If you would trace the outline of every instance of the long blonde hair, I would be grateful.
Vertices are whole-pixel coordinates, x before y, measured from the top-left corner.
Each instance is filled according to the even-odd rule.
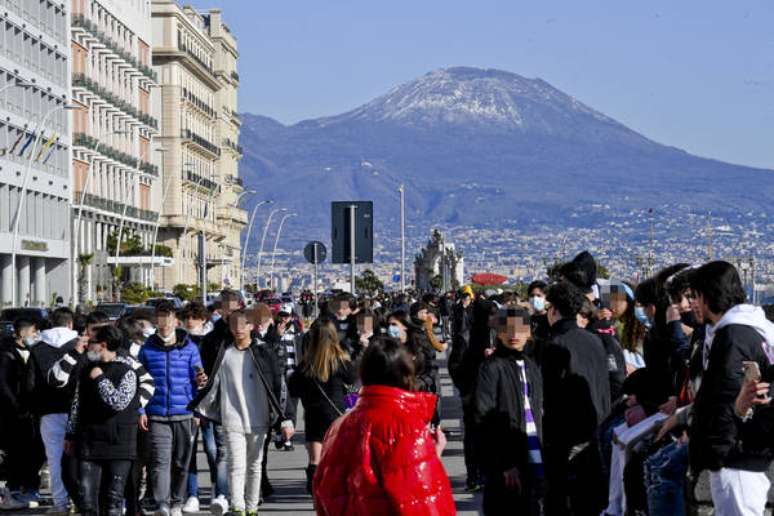
[[[310,329],[311,335],[308,348],[305,352],[302,368],[308,375],[324,383],[337,371],[342,364],[351,360],[347,352],[340,347],[336,326],[329,320],[316,321]]]

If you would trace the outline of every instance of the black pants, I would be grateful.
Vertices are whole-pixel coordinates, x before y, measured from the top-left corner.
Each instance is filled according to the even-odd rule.
[[[512,515],[535,516],[542,516],[542,506],[543,484],[542,480],[536,479],[526,471],[520,472],[521,490],[513,490],[505,488],[503,473],[488,474],[483,493],[483,512],[485,516],[508,516]]]
[[[551,516],[600,514],[605,507],[605,496],[603,492],[604,480],[602,472],[603,467],[596,449],[596,444],[592,442],[579,452],[571,447],[561,447],[547,448],[545,452],[545,460],[548,489],[545,500],[545,515]]]
[[[477,429],[474,419],[474,409],[471,404],[463,403],[463,444],[464,458],[468,482],[475,483],[481,482],[478,458],[478,451],[477,446],[478,442]]]
[[[86,516],[97,516],[101,515],[114,516],[121,516],[123,511],[124,491],[126,482],[130,473],[132,461],[128,460],[112,460],[98,461],[80,460],[80,481],[81,515]]]
[[[45,452],[39,430],[39,423],[32,417],[16,417],[12,416],[3,423],[5,429],[2,448],[6,450],[7,469],[7,487],[11,490],[38,490],[40,486],[40,479],[39,472],[46,459]]]

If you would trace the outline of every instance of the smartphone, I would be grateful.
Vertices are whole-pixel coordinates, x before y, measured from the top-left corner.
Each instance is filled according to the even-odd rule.
[[[753,361],[743,361],[743,369],[745,378],[747,381],[760,382],[761,380],[761,372],[758,363]]]

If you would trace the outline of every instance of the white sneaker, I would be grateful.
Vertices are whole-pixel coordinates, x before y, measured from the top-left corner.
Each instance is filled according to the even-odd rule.
[[[176,506],[171,509],[171,516],[182,516],[183,512],[181,507],[180,506]]]
[[[182,508],[182,513],[196,513],[200,511],[200,505],[199,501],[197,497],[191,496],[186,501]]]
[[[223,516],[227,512],[229,508],[229,504],[224,495],[220,495],[211,501],[210,506],[210,511],[212,515],[219,516]]]

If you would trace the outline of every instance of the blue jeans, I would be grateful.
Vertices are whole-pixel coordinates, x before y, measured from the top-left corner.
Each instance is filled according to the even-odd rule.
[[[197,428],[194,435],[193,442],[193,450],[191,454],[191,459],[189,464],[187,482],[187,489],[188,497],[194,497],[198,498],[199,494],[197,457],[198,443],[200,432],[199,428]]]
[[[211,482],[215,489],[213,498],[221,495],[229,497],[228,466],[225,439],[225,435],[222,426],[203,420],[200,429],[211,478]],[[191,485],[189,478],[189,486]]]
[[[645,475],[649,515],[654,516],[671,515],[685,516],[685,491],[686,475],[688,468],[688,445],[676,442],[661,449],[645,460]]]

